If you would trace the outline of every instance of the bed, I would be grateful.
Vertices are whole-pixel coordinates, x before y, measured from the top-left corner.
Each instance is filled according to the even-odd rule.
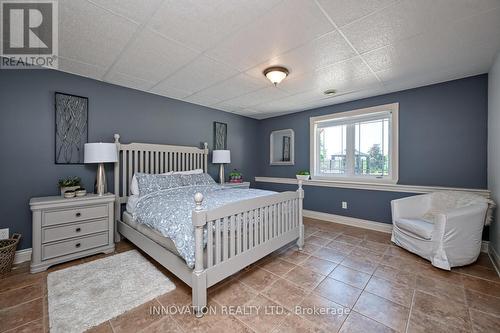
[[[120,155],[114,169],[115,205],[115,242],[124,237],[130,241],[192,288],[192,306],[197,317],[202,317],[206,310],[207,298],[207,288],[230,276],[290,242],[296,241],[300,251],[304,243],[304,232],[302,212],[302,203],[304,195],[301,181],[298,181],[298,190],[279,193],[258,193],[254,195],[236,190],[220,189],[227,192],[221,192],[216,188],[205,189],[204,187],[190,189],[192,196],[191,201],[187,199],[185,205],[192,208],[184,212],[189,215],[192,231],[192,260],[187,260],[186,254],[176,248],[175,241],[147,225],[136,221],[138,214],[132,214],[126,210],[122,212],[122,205],[126,204],[131,194],[130,184],[135,173],[156,174],[202,169],[206,174],[208,165],[208,152],[207,143],[202,144],[204,148],[143,143],[120,144],[120,135],[115,134],[115,144]],[[241,200],[233,200],[222,205],[211,204],[217,195],[221,196],[246,197]],[[179,192],[179,195],[187,196],[185,192]]]

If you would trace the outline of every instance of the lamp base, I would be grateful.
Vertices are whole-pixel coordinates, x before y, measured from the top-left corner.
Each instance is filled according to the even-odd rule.
[[[105,168],[103,163],[99,163],[98,165],[96,178],[95,187],[95,193],[99,195],[100,196],[104,195],[107,191],[105,171]]]
[[[224,164],[221,163],[220,165],[219,172],[219,181],[222,186],[225,182],[224,168]]]

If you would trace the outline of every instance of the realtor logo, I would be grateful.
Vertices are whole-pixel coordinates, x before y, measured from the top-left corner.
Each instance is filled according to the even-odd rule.
[[[47,1],[39,0],[41,1],[0,1],[1,13],[1,36],[2,40],[0,57],[1,56],[0,68],[6,69],[39,68],[57,68],[58,40],[57,24],[58,14],[57,2],[49,0]]]

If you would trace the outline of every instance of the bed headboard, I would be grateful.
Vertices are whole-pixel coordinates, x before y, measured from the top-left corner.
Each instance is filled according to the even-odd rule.
[[[204,143],[204,148],[158,144],[138,143],[120,144],[120,134],[115,134],[114,137],[118,153],[118,161],[115,165],[114,172],[114,185],[117,207],[126,202],[130,193],[130,183],[135,172],[139,172],[155,174],[164,173],[172,171],[188,171],[196,169],[202,169],[207,172],[208,143]],[[119,218],[118,214],[115,218]]]

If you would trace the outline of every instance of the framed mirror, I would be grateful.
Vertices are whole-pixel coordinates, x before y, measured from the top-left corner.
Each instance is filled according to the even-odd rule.
[[[280,130],[272,131],[270,137],[270,165],[294,165],[294,131],[291,129],[284,129]]]

